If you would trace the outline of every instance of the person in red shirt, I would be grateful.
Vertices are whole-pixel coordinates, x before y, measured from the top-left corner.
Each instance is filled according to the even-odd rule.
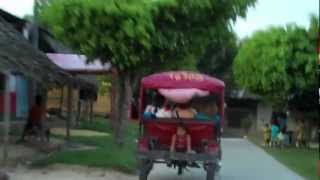
[[[189,134],[187,134],[186,128],[182,126],[178,126],[177,128],[177,132],[172,137],[170,151],[173,152],[183,152],[188,151],[186,152],[191,153],[191,138]]]
[[[40,135],[41,140],[43,139],[44,135],[45,133],[48,141],[49,141],[49,133],[47,129],[45,132],[43,125],[43,121],[45,117],[45,113],[46,113],[45,107],[43,104],[42,97],[38,95],[35,98],[35,104],[31,109],[29,112],[29,114],[26,125],[25,125],[21,140],[24,141],[27,134],[36,134]]]

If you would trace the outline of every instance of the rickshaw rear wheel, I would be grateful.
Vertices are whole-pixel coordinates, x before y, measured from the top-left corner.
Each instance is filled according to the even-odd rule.
[[[139,175],[139,180],[147,180],[149,174],[152,169],[153,165],[153,162],[149,160],[140,160]]]
[[[212,163],[213,164],[209,163],[211,164],[208,164],[206,168],[207,174],[206,180],[214,180],[215,179],[216,165]]]

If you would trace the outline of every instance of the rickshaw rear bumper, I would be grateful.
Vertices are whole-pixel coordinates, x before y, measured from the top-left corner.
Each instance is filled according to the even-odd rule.
[[[205,153],[183,153],[175,152],[173,153],[168,151],[152,150],[153,151],[143,152],[138,152],[137,154],[138,158],[143,160],[162,161],[166,161],[164,162],[171,161],[182,161],[195,162],[216,163],[218,162],[219,157],[218,153],[209,153],[211,154]]]

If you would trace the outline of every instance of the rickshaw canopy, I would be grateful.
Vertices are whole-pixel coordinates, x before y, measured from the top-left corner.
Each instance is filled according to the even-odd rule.
[[[195,88],[212,92],[222,92],[224,89],[225,85],[223,81],[217,79],[204,74],[197,73],[188,71],[172,71],[168,72],[164,72],[150,75],[143,78],[141,84],[143,88],[157,89],[161,88],[166,89],[178,89]]]

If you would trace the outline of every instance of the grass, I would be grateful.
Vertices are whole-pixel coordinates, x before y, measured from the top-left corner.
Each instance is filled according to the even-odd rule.
[[[90,146],[95,146],[97,149],[85,150],[66,150],[54,153],[47,158],[37,161],[32,164],[35,166],[44,166],[57,163],[76,165],[81,165],[94,167],[114,169],[119,170],[126,173],[134,173],[136,169],[137,161],[136,163],[135,149],[136,145],[135,140],[137,137],[138,128],[136,124],[130,123],[127,129],[127,132],[125,138],[125,143],[123,147],[117,146],[114,142],[114,138],[112,134],[110,124],[104,119],[97,119],[92,122],[85,122],[80,125],[80,129],[92,130],[100,132],[104,132],[112,135],[107,136],[93,136],[89,137],[85,136],[71,136],[71,142]],[[64,137],[58,136],[60,138]]]
[[[263,148],[262,146],[263,149],[281,163],[288,167],[290,169],[303,177],[307,180],[318,180],[319,178],[316,173],[317,168],[318,154],[318,150],[312,149],[298,149],[293,147],[283,148],[285,149],[269,148]],[[249,138],[252,142],[261,147],[261,144],[262,140],[256,136],[250,136]]]

